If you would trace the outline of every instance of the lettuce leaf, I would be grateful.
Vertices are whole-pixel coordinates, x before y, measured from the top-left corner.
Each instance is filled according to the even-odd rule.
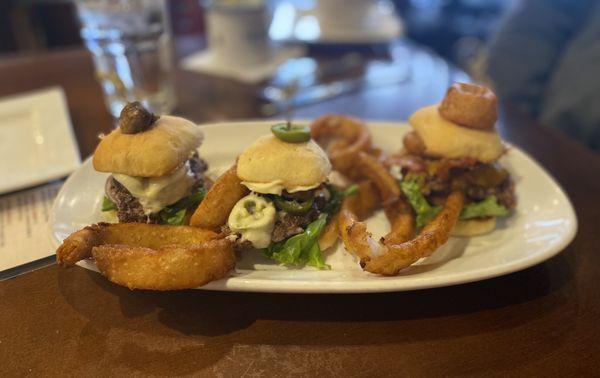
[[[293,236],[284,241],[273,244],[262,251],[268,257],[283,264],[292,265],[302,265],[306,264],[321,269],[330,269],[329,265],[325,264],[319,247],[317,241],[325,226],[327,221],[327,214],[321,214],[318,219],[309,224],[304,232]]]
[[[322,251],[320,249],[318,242],[315,242],[309,250],[308,253],[308,258],[307,265],[315,267],[319,269],[328,269],[326,270],[332,269],[330,265],[326,264],[322,255]]]
[[[400,183],[401,190],[407,198],[416,214],[416,224],[417,228],[421,228],[433,219],[441,210],[441,206],[434,206],[430,205],[422,194],[418,182],[413,180],[405,180]]]
[[[420,184],[415,180],[405,180],[400,183],[401,190],[404,193],[416,214],[416,224],[417,228],[421,228],[433,219],[441,210],[440,206],[431,206],[420,191]],[[508,215],[510,211],[504,206],[498,203],[496,196],[492,195],[485,198],[483,201],[471,203],[466,205],[461,212],[459,219],[464,220],[494,216],[504,216]]]
[[[102,212],[105,212],[117,210],[116,204],[110,200],[107,196],[104,196],[103,199],[101,209]]]
[[[202,201],[206,193],[206,189],[201,187],[198,191],[180,200],[174,204],[166,207],[159,212],[160,224],[177,225],[184,225],[186,220],[186,216],[189,209],[197,207]]]
[[[494,216],[505,216],[509,214],[509,210],[504,206],[498,203],[496,196],[492,195],[486,198],[482,201],[474,203],[471,203],[465,206],[462,211],[460,217],[461,220],[465,220],[474,218],[478,218]]]
[[[197,207],[202,201],[206,193],[206,189],[201,187],[198,191],[184,198],[172,205],[165,207],[159,214],[159,224],[180,225],[184,225],[185,223],[188,209]],[[104,196],[101,208],[101,211],[105,212],[110,211],[117,210],[117,205],[108,198],[109,197]]]
[[[343,190],[331,185],[328,186],[331,197],[329,201],[325,207],[323,211],[328,214],[332,217],[338,212],[340,207],[342,203],[346,197],[351,196],[358,194],[359,190],[358,185],[354,184]]]

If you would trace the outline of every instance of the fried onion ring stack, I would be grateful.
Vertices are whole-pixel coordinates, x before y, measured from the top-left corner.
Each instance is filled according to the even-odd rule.
[[[439,107],[439,112],[441,116],[450,121],[466,127],[482,130],[492,130],[498,118],[497,109],[497,99],[495,95],[489,88],[473,84],[461,83],[454,83],[448,90],[442,102]]]

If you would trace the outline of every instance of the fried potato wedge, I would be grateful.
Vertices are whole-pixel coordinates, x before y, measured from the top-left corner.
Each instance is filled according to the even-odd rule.
[[[219,238],[218,234],[212,231],[186,226],[175,226],[135,223],[119,223],[115,224],[105,223],[98,223],[87,227],[74,233],[64,240],[56,252],[58,264],[62,266],[72,266],[80,260],[91,257],[92,248],[103,244],[122,245],[136,247],[143,247],[151,249],[158,249],[170,245],[192,245]]]
[[[213,280],[223,278],[235,266],[235,256],[232,243],[216,232],[188,226],[171,226],[151,224],[131,223],[110,224],[101,223],[86,227],[68,237],[57,250],[57,263],[63,266],[72,266],[78,261],[89,257],[93,257],[101,273],[114,282],[132,289],[173,290],[198,287]]]
[[[225,239],[213,239],[198,244],[165,246],[159,249],[106,244],[92,248],[92,254],[101,273],[114,283],[133,289],[166,290],[174,290],[192,288],[204,285],[214,280],[226,277],[228,273],[235,265],[235,256],[232,243]]]
[[[57,264],[61,266],[68,267],[75,265],[79,261],[91,257],[91,251],[93,247],[102,244],[102,230],[107,223],[101,223],[86,227],[72,234],[64,240],[57,250],[56,253]]]
[[[195,211],[190,220],[190,225],[196,227],[212,230],[219,231],[222,226],[226,224],[229,215],[234,206],[238,201],[250,192],[241,182],[236,172],[236,167],[233,166],[218,178],[206,195],[204,199]]]

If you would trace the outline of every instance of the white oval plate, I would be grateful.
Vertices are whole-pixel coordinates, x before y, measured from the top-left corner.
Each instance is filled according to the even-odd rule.
[[[518,203],[516,214],[500,221],[496,230],[488,235],[471,238],[453,238],[431,256],[421,260],[395,277],[383,277],[363,272],[354,258],[339,245],[334,251],[327,253],[326,261],[333,268],[328,271],[319,271],[309,267],[300,269],[280,266],[256,253],[248,253],[242,256],[229,278],[213,282],[201,288],[210,290],[293,293],[349,293],[399,291],[445,286],[481,280],[517,271],[537,264],[555,255],[568,245],[576,233],[577,221],[572,205],[562,189],[545,170],[530,157],[516,147],[511,147],[501,163],[509,169],[515,180]],[[54,240],[59,243],[72,232],[92,223],[105,220],[100,210],[106,175],[95,172],[89,159],[66,181],[57,198],[52,213],[51,231]],[[274,121],[257,121],[203,126],[206,138],[200,152],[215,174],[229,167],[241,151],[259,136],[269,132],[269,127]],[[375,144],[387,151],[396,151],[400,148],[403,135],[409,130],[408,125],[372,122],[368,124],[372,131]],[[377,214],[367,221],[375,236],[383,235],[389,228],[384,216]],[[97,271],[93,260],[86,260],[78,264],[84,268]]]

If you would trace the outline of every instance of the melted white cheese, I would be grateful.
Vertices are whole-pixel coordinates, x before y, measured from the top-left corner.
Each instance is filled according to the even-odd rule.
[[[249,241],[255,248],[259,249],[268,247],[271,242],[271,236],[274,226],[276,218],[276,209],[272,202],[264,198],[251,193],[237,202],[230,214],[227,223],[232,232],[240,234],[242,241]]]
[[[319,186],[322,183],[317,183],[313,185],[307,186],[298,186],[291,188],[284,188],[282,180],[279,180],[268,183],[257,183],[245,181],[241,183],[251,191],[263,194],[270,194],[281,195],[284,189],[291,193],[305,191],[313,189]]]
[[[143,177],[136,177],[120,174],[113,174],[114,178],[120,183],[134,196],[138,199],[146,214],[156,213],[165,207],[174,203],[191,193],[191,189],[194,185],[195,181],[188,162],[187,163],[170,175],[161,177],[153,177],[149,178]]]

